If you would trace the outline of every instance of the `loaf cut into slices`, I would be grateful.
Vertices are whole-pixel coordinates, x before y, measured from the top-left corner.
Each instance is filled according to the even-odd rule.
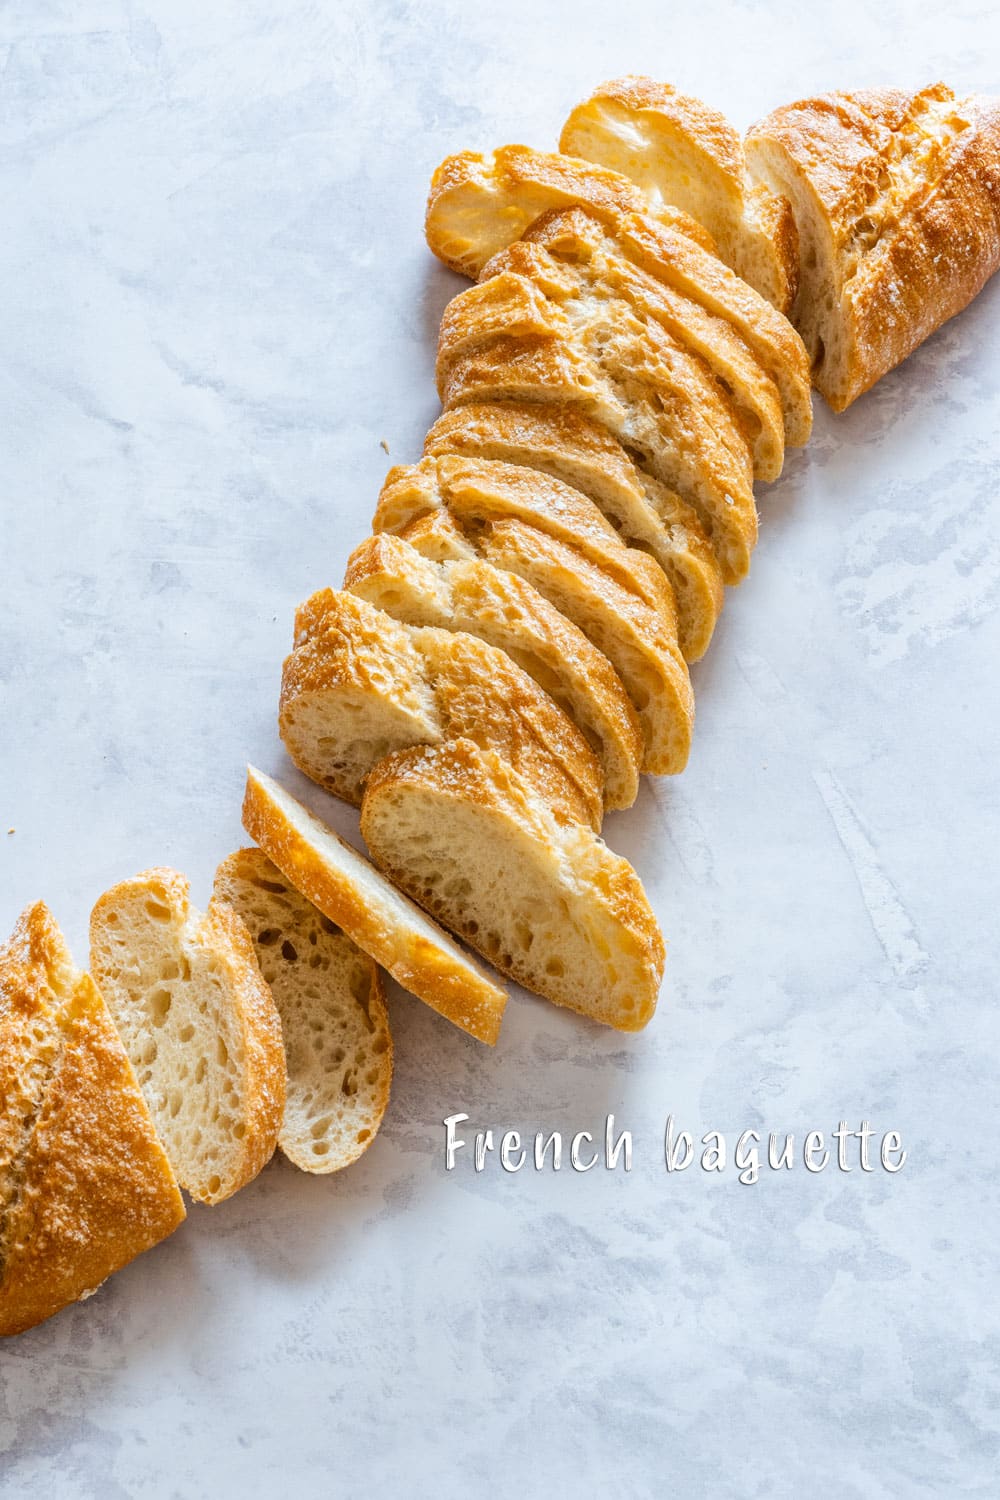
[[[575,281],[579,296],[597,293],[622,298],[643,322],[653,321],[702,363],[731,398],[741,425],[752,445],[755,478],[774,481],[780,474],[784,456],[785,435],[781,402],[774,382],[752,350],[726,320],[634,264],[614,234],[584,209],[576,208],[543,214],[525,233],[524,239],[490,261],[487,270],[509,269],[531,275],[539,262],[527,246],[540,246]]]
[[[505,992],[445,933],[364,858],[269,777],[249,767],[243,809],[243,826],[292,885],[316,908],[411,993],[473,1037],[493,1046],[497,1039],[507,998]]]
[[[687,666],[677,644],[674,618],[655,610],[616,583],[572,547],[520,520],[497,521],[463,534],[449,516],[437,515],[423,517],[403,532],[403,539],[423,555],[438,562],[463,558],[471,540],[476,553],[505,571],[520,577],[587,637],[611,664],[628,694],[642,731],[642,769],[653,774],[679,774],[688,762],[694,722],[694,700]]]
[[[633,868],[587,829],[557,824],[543,801],[499,757],[464,740],[437,747],[415,749],[387,757],[369,777],[362,809],[362,831],[374,860],[407,892],[516,982],[558,1004],[625,1031],[641,1030],[655,1010],[664,961],[664,941]]]
[[[518,238],[535,218],[551,209],[583,204],[611,224],[623,213],[645,211],[660,223],[685,235],[710,254],[715,252],[714,242],[706,229],[685,213],[666,204],[653,205],[628,178],[589,162],[574,160],[563,154],[538,152],[521,145],[507,145],[486,156],[467,151],[447,158],[433,174],[425,220],[426,241],[434,254],[452,269],[473,279],[496,252]]]
[[[687,212],[709,230],[723,261],[772,305],[786,313],[793,299],[798,268],[796,229],[787,200],[749,177],[740,135],[721,113],[694,97],[646,77],[630,76],[604,83],[571,113],[560,136],[560,151],[596,163],[631,179],[651,204],[668,203]]]
[[[779,108],[753,128],[746,140],[748,165],[756,178],[788,198],[797,224],[800,257],[799,286],[790,314],[810,354],[814,382],[835,411],[841,411],[902,360],[945,321],[966,306],[1000,266],[1000,100],[976,95],[961,100],[939,83],[912,94],[896,90],[828,94]]]
[[[669,581],[677,603],[679,644],[687,661],[698,660],[708,648],[725,594],[717,562],[695,511],[651,477],[641,473],[618,441],[600,425],[574,409],[536,403],[490,402],[458,406],[442,415],[427,434],[420,484],[409,482],[410,470],[389,473],[376,515],[376,529],[400,530],[425,509],[444,505],[455,514],[481,520],[517,517],[573,546],[656,608],[663,597],[657,585],[648,586],[648,569],[636,578],[634,555],[650,555]],[[465,478],[470,470],[455,463],[470,459],[481,475],[507,471],[522,475],[516,487],[503,486]],[[547,493],[528,473],[551,477],[561,488]],[[395,520],[396,506],[409,498],[410,508],[402,521]],[[413,495],[422,496],[419,513],[413,509]],[[403,475],[401,484],[392,483],[395,474]],[[429,474],[426,460],[437,461]]]
[[[737,583],[746,575],[757,532],[750,448],[729,398],[707,370],[662,328],[642,322],[624,300],[598,294],[581,296],[574,283],[540,247],[523,247],[533,254],[531,275],[505,270],[456,297],[445,311],[440,333],[437,364],[439,393],[446,408],[470,402],[508,400],[573,405],[600,423],[634,454],[645,469],[694,506],[709,536],[725,583]],[[508,332],[494,331],[503,322]]]
[[[404,540],[391,534],[369,537],[351,554],[345,576],[345,588],[404,623],[467,632],[506,652],[575,721],[602,763],[605,808],[625,808],[635,801],[642,754],[642,732],[635,712],[617,673],[589,639],[522,578],[479,560],[436,561],[426,557]]]
[[[92,1294],[109,1275],[171,1233],[186,1215],[174,1175],[103,999],[90,977],[74,967],[62,935],[44,903],[38,902],[22,914],[9,941],[0,948],[0,1335],[13,1335],[33,1326],[65,1306]]]
[[[528,674],[499,649],[463,632],[405,626],[356,595],[325,589],[314,594],[296,612],[296,645],[284,668],[279,716],[280,734],[295,764],[319,784],[358,805],[364,780],[374,763],[391,750],[465,735],[501,753],[549,799],[558,816],[600,827],[603,810],[601,765],[580,731]]]
[[[91,967],[110,1009],[155,1122],[182,1186],[199,1202],[219,1203],[250,1181],[272,1157],[282,1122],[286,1089],[286,1067],[279,1015],[258,967],[248,931],[229,907],[213,899],[204,915],[190,907],[188,880],[173,870],[157,867],[114,886],[99,899],[90,918]]]
[[[286,1157],[304,1171],[325,1174],[340,1170],[359,1158],[375,1138],[388,1103],[392,1073],[393,1050],[381,973],[372,959],[292,885],[261,849],[248,847],[231,854],[217,869],[213,896],[233,909],[250,933],[257,959],[280,1016],[287,1059],[288,1085],[279,1145]]]

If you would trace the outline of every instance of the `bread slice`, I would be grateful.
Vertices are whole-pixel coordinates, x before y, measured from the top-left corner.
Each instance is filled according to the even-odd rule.
[[[588,638],[524,580],[481,560],[440,562],[425,557],[406,541],[390,534],[368,538],[350,555],[344,587],[403,623],[463,631],[505,651],[574,721],[602,762],[605,808],[624,808],[635,802],[642,751],[642,734],[636,714],[621,681],[605,656],[594,647]]]
[[[757,532],[750,449],[728,397],[700,364],[663,330],[641,322],[624,300],[596,295],[582,296],[551,260],[540,270],[546,253],[535,247],[532,275],[504,271],[454,298],[442,319],[437,364],[439,390],[444,407],[504,399],[575,405],[604,426],[639,457],[640,463],[671,489],[680,493],[697,511],[711,541],[724,582],[737,583],[746,575]],[[503,322],[506,333],[493,331]]]
[[[679,646],[690,663],[706,652],[723,602],[724,588],[717,562],[695,512],[652,477],[643,475],[611,433],[573,408],[534,403],[488,402],[458,406],[444,413],[428,432],[424,450],[426,459],[436,460],[433,479],[420,487],[429,497],[422,509],[444,504],[454,513],[477,519],[521,518],[574,547],[657,608],[661,591],[646,586],[647,572],[637,578],[634,567],[635,554],[649,555],[668,578],[677,602]],[[467,479],[468,467],[457,467],[455,459],[473,460],[478,474],[527,470],[557,480],[560,487],[551,493],[524,475],[514,489],[504,482],[497,499],[497,484]],[[387,516],[413,485],[393,483],[394,469],[387,478],[376,516],[376,529],[402,529]],[[412,507],[401,526],[416,518]]]
[[[572,547],[517,519],[493,522],[470,535],[477,552],[499,568],[520,577],[587,637],[613,666],[633,705],[642,733],[642,769],[653,774],[679,774],[688,762],[694,722],[694,701],[687,666],[677,644],[675,620],[655,610],[616,583]],[[454,537],[457,528],[451,517],[436,515],[424,517],[402,533],[405,540],[425,556],[441,562],[456,552]],[[460,539],[468,547],[468,533]]]
[[[827,94],[780,108],[755,126],[746,139],[747,160],[756,179],[788,197],[797,223],[800,258],[799,287],[790,314],[808,349],[814,382],[835,411],[842,411],[943,323],[967,305],[1000,266],[1000,100],[978,96],[961,99],[941,83],[910,94],[895,90]]]
[[[362,832],[377,864],[429,911],[472,944],[503,972],[550,1001],[625,1031],[639,1030],[648,1022],[655,1008],[665,956],[662,938],[635,871],[587,829],[558,824],[541,798],[496,755],[461,739],[439,747],[417,748],[387,757],[370,775],[362,807]]]
[[[524,246],[541,246],[576,283],[580,296],[596,293],[623,298],[642,321],[656,323],[708,369],[732,400],[742,427],[751,442],[755,477],[769,482],[781,475],[785,439],[782,407],[774,381],[730,323],[636,265],[610,230],[583,208],[550,212],[531,224],[522,241],[494,258],[488,269],[522,270],[521,257],[526,258],[525,274],[531,275],[537,260]]]
[[[13,1335],[33,1326],[65,1306],[92,1294],[109,1275],[170,1234],[185,1217],[183,1199],[117,1033],[94,981],[74,967],[62,935],[44,903],[37,902],[22,914],[9,941],[0,948],[0,1335]]]
[[[243,806],[243,826],[290,883],[314,906],[411,993],[472,1036],[493,1046],[497,1040],[507,996],[472,959],[366,860],[269,777],[250,766]]]
[[[231,908],[249,931],[260,968],[280,1015],[288,1068],[288,1086],[279,1146],[287,1158],[306,1172],[327,1174],[343,1169],[361,1156],[375,1138],[388,1103],[393,1065],[393,1048],[381,974],[375,962],[295,888],[259,848],[235,851],[217,868],[213,897]]]
[[[786,313],[793,299],[798,268],[796,227],[787,200],[749,177],[741,137],[723,115],[700,100],[646,77],[630,76],[604,83],[572,111],[560,135],[560,150],[627,176],[651,203],[667,203],[684,210],[708,229],[723,260],[773,306]]]
[[[707,230],[684,212],[665,204],[653,205],[628,178],[597,165],[554,153],[541,153],[519,145],[509,145],[486,156],[467,151],[448,158],[434,171],[426,211],[425,230],[428,247],[450,268],[473,279],[492,256],[521,235],[532,221],[547,210],[583,204],[612,224],[624,212],[649,212],[656,221],[683,234],[711,254],[716,248]]]
[[[269,990],[260,973],[247,930],[227,905],[213,900],[204,916],[190,906],[188,880],[173,870],[156,867],[110,888],[95,904],[90,922],[91,968],[104,995],[180,1184],[199,1202],[219,1203],[250,1181],[272,1157],[285,1105],[286,1065],[279,1017]]]
[[[600,826],[603,810],[601,765],[579,730],[527,674],[502,651],[463,632],[405,626],[352,593],[318,590],[296,613],[296,646],[284,666],[279,717],[280,733],[294,763],[317,783],[357,805],[364,779],[374,764],[390,750],[465,735],[498,751],[548,799],[560,817]]]

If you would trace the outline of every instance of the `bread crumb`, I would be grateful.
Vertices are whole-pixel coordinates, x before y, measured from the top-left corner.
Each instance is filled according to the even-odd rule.
[[[16,831],[15,827],[9,827],[7,831],[8,836],[13,835]]]
[[[380,445],[388,457],[390,452],[388,442],[384,438],[380,440]]]

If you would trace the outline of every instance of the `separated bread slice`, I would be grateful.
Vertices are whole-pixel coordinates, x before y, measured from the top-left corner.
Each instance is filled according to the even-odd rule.
[[[234,852],[217,868],[213,897],[233,909],[250,934],[259,966],[280,1015],[287,1062],[288,1080],[284,1115],[278,1143],[285,1156],[304,1171],[325,1174],[340,1170],[355,1161],[374,1140],[387,1106],[392,1075],[393,1049],[381,973],[374,961],[287,880],[261,849],[249,848]]]
[[[812,359],[813,380],[835,411],[841,411],[904,358],[945,321],[966,306],[1000,265],[1000,100],[977,96],[958,100],[946,85],[937,84],[910,95],[894,90],[828,94],[777,109],[749,132],[746,144],[748,163],[757,179],[788,197],[797,223],[800,258],[799,288],[790,313]]]
[[[774,382],[730,323],[647,272],[635,266],[610,230],[585,209],[575,208],[545,214],[526,231],[523,244],[538,245],[575,278],[582,296],[597,291],[623,298],[643,321],[655,320],[675,340],[704,364],[731,398],[752,446],[755,478],[774,481],[781,473],[785,439],[782,406]],[[494,259],[488,268],[520,270],[519,257],[526,253],[519,243]]]
[[[559,268],[550,263],[543,292],[540,275],[503,272],[453,299],[442,322],[437,363],[439,390],[444,407],[504,399],[576,406],[606,427],[656,477],[695,507],[710,539],[725,583],[737,583],[746,575],[757,533],[750,450],[730,401],[706,371],[661,328],[642,324],[625,301],[603,296],[578,296],[566,277],[564,301],[549,300]],[[481,332],[480,308],[484,300],[489,310],[486,322],[491,326],[505,297],[511,309],[509,334]],[[518,327],[525,306],[534,319],[547,307],[548,334],[522,333]],[[539,247],[527,247],[540,262],[546,255]]]
[[[559,154],[538,152],[519,145],[509,145],[486,156],[467,151],[447,158],[433,174],[425,218],[426,239],[431,251],[449,267],[469,277],[476,277],[491,256],[521,235],[531,222],[546,210],[582,203],[611,223],[626,212],[645,211],[665,225],[683,233],[711,254],[716,248],[707,230],[684,212],[664,204],[652,204],[628,178],[597,165]]]
[[[90,977],[75,968],[61,934],[46,906],[39,901],[22,914],[9,941],[0,948],[0,1335],[13,1335],[35,1325],[66,1305],[91,1295],[109,1275],[170,1234],[186,1216],[174,1175],[103,999]]]
[[[173,870],[157,867],[111,887],[95,904],[90,923],[91,967],[105,997],[157,1127],[182,1186],[198,1201],[218,1204],[252,1179],[272,1157],[281,1125],[286,1094],[286,1067],[279,1015],[259,970],[249,933],[229,907],[213,899],[204,915],[190,907],[188,880]]]
[[[493,1046],[497,1040],[507,996],[446,934],[359,854],[269,777],[250,766],[243,805],[244,828],[297,891],[410,992],[472,1036]]]
[[[630,178],[650,202],[671,204],[687,212],[709,230],[723,260],[773,306],[786,313],[794,295],[798,266],[796,226],[787,200],[749,177],[741,137],[721,113],[694,97],[646,77],[630,76],[604,83],[571,112],[560,136],[560,151],[596,163]]]
[[[428,494],[427,508],[445,503],[455,514],[470,514],[467,496],[472,488],[474,519],[520,518],[576,547],[625,586],[658,607],[660,590],[648,590],[633,568],[635,551],[650,555],[669,580],[677,602],[679,643],[687,661],[697,660],[708,649],[725,591],[717,563],[696,513],[657,481],[638,470],[624,448],[606,429],[572,408],[511,401],[462,405],[444,413],[429,431],[424,448],[426,459],[437,460],[433,478],[416,486],[408,484],[409,469],[398,488],[388,475],[376,516],[376,529],[400,529],[388,517],[410,489]],[[465,470],[440,463],[449,456],[499,462],[507,472],[513,465],[551,477],[563,487],[551,498],[532,481],[520,480],[514,493],[505,484],[495,500],[496,485],[468,484]]]
[[[655,1010],[664,961],[663,939],[634,869],[587,829],[558,824],[541,798],[496,755],[461,739],[439,747],[414,749],[387,757],[369,777],[362,808],[362,832],[375,861],[401,887],[518,983],[560,1005],[622,1030],[641,1030]]]
[[[364,778],[378,759],[392,750],[464,735],[499,752],[549,800],[559,817],[600,826],[603,809],[601,768],[596,756],[571,720],[506,653],[466,633],[404,625],[353,594],[325,589],[316,593],[297,610],[295,647],[284,666],[279,716],[281,736],[295,764],[320,785],[349,801],[359,804]]]
[[[575,722],[602,762],[605,808],[625,808],[636,798],[643,743],[639,721],[619,677],[603,654],[594,647],[588,638],[521,578],[479,560],[438,561],[426,557],[399,536],[381,535],[367,539],[350,555],[344,587],[403,623],[463,631],[505,651]]]

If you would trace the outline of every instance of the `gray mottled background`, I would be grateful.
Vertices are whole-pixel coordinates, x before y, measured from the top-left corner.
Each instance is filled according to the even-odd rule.
[[[194,1210],[182,1230],[79,1307],[0,1349],[0,1482],[4,1494],[104,1497],[670,1495],[685,1500],[877,1500],[998,1494],[996,903],[1000,414],[1000,282],[840,420],[818,405],[814,441],[760,497],[763,530],[751,580],[730,598],[710,658],[696,669],[699,724],[691,769],[608,821],[607,839],[639,867],[671,943],[661,1011],[645,1035],[621,1039],[517,994],[494,1055],[404,996],[392,997],[398,1069],[386,1126],[370,1153],[342,1178],[309,1180],[280,1162],[224,1207]],[[994,87],[1000,27],[985,0],[948,7],[892,3],[494,4],[7,0],[0,9],[0,399],[2,446],[0,923],[44,894],[83,957],[88,908],[106,884],[157,861],[188,871],[203,902],[218,859],[241,841],[238,810],[245,759],[290,777],[275,736],[275,698],[295,601],[339,576],[390,461],[413,459],[436,408],[431,365],[436,320],[458,283],[430,261],[420,230],[428,174],[447,151],[517,139],[549,147],[568,108],[602,77],[643,69],[703,95],[743,126],[776,104],[827,87],[948,80],[963,89]],[[753,1188],[695,1170],[668,1178],[658,1153],[667,1110],[689,1129],[830,1130],[840,1118],[901,1131],[910,1156],[901,1174],[769,1173]],[[444,1175],[441,1118],[462,1108],[483,1125],[593,1130],[611,1110],[636,1136],[633,1173]],[[353,814],[326,806],[349,834]]]

